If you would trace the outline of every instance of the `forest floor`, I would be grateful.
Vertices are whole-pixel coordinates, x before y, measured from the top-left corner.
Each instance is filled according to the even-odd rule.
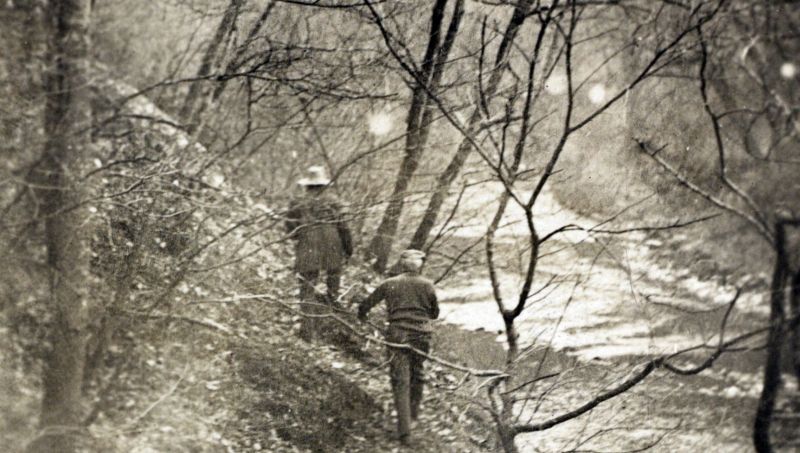
[[[455,381],[454,373],[433,363],[427,364],[429,385],[413,448],[401,449],[395,440],[391,396],[381,345],[367,345],[361,358],[323,342],[306,343],[295,336],[297,319],[286,313],[274,312],[271,319],[251,319],[230,336],[212,329],[179,323],[171,326],[160,347],[139,347],[123,373],[117,377],[113,399],[89,430],[91,451],[149,452],[335,452],[383,452],[406,451],[445,452],[487,451],[493,443],[492,429],[469,395],[448,389]],[[749,427],[756,399],[740,390],[752,386],[750,373],[736,371],[736,360],[721,364],[721,371],[685,379],[660,373],[622,397],[602,405],[592,413],[544,432],[520,437],[521,451],[623,451],[654,445],[653,451],[749,451]],[[546,360],[544,372],[566,370],[564,377],[533,416],[537,421],[584,401],[614,377],[625,375],[642,357],[583,363],[566,354],[555,352]],[[475,367],[495,367],[502,361],[503,349],[492,333],[468,331],[444,324],[434,338],[433,350],[437,356]],[[17,452],[35,434],[36,384],[29,379],[4,379],[2,393],[5,418],[3,446]],[[541,357],[535,354],[524,365],[532,374]]]
[[[301,319],[291,313],[256,301],[245,301],[238,307],[226,307],[229,317],[214,309],[184,311],[170,323],[156,320],[142,336],[151,338],[150,342],[134,342],[132,349],[116,351],[114,360],[125,361],[106,392],[113,398],[99,403],[102,410],[85,434],[86,451],[109,452],[308,452],[481,451],[492,442],[492,433],[469,405],[430,389],[439,383],[447,384],[453,376],[439,366],[428,366],[429,386],[411,448],[403,450],[396,439],[390,388],[383,346],[362,343],[357,349],[331,345],[325,338],[307,342],[297,336]],[[0,423],[0,443],[5,451],[21,451],[36,434],[39,384],[35,365],[23,371],[21,363],[5,359],[0,370],[0,410],[4,414]]]
[[[427,363],[428,388],[412,449],[401,449],[395,438],[393,407],[383,346],[352,337],[305,342],[297,336],[301,319],[284,305],[257,298],[237,298],[235,294],[269,294],[291,307],[296,289],[291,273],[286,270],[265,286],[264,277],[236,276],[237,283],[224,286],[205,281],[207,287],[229,287],[231,294],[189,293],[167,317],[147,320],[111,359],[125,363],[108,379],[110,400],[100,402],[101,411],[85,435],[89,451],[152,452],[391,452],[398,451],[451,452],[487,451],[494,446],[492,425],[480,405],[486,397],[477,378],[460,382],[461,374],[432,362]],[[650,235],[616,243],[553,241],[551,251],[569,251],[555,268],[544,266],[540,275],[573,274],[573,263],[589,268],[576,274],[593,275],[610,288],[583,281],[586,293],[545,293],[555,304],[566,295],[580,315],[564,317],[574,325],[561,324],[557,338],[592,337],[580,344],[551,342],[553,349],[539,349],[518,366],[520,378],[559,372],[559,377],[536,388],[531,403],[520,409],[520,421],[538,422],[581,404],[633,371],[664,346],[656,339],[674,340],[676,333],[695,340],[717,330],[729,292],[713,272],[704,277],[691,266],[705,258],[687,251],[687,237]],[[588,414],[539,433],[519,436],[519,444],[523,452],[586,451],[750,451],[751,424],[760,384],[760,352],[724,356],[712,369],[691,378],[658,372],[626,394],[605,403]],[[473,368],[502,368],[505,352],[494,323],[498,317],[481,271],[467,268],[441,283],[444,319],[433,338],[433,355]],[[24,361],[24,352],[0,347],[0,444],[9,451],[20,451],[35,436],[40,384],[36,361]],[[531,305],[531,317],[522,325],[528,338],[541,334],[542,324],[561,320],[562,308],[548,309],[541,300]],[[753,300],[729,319],[732,335],[764,318]],[[686,282],[716,303],[711,310],[697,303],[698,294],[669,292],[681,285]],[[514,262],[514,242],[506,234],[498,244],[508,262]],[[345,278],[345,289],[362,282],[364,270],[353,267]],[[624,333],[618,329],[640,319],[655,321],[647,329]],[[504,267],[508,295],[518,278],[512,265]],[[651,268],[639,268],[630,248],[640,248]],[[647,290],[630,291],[630,283],[668,295],[663,301]],[[466,234],[449,240],[469,243],[475,236]],[[702,351],[688,357],[694,364],[706,357]],[[616,295],[640,296],[635,303]],[[572,288],[574,282],[564,280],[562,287]],[[290,257],[270,257],[281,263]]]
[[[118,352],[128,358],[122,372],[114,378],[113,396],[88,431],[91,451],[150,452],[335,452],[387,452],[402,451],[453,452],[488,451],[495,439],[485,414],[475,403],[485,395],[468,392],[474,379],[453,390],[459,374],[429,361],[427,365],[429,384],[413,448],[401,449],[394,436],[394,417],[383,347],[373,342],[331,344],[327,341],[303,342],[297,336],[300,318],[278,306],[257,300],[242,300],[218,306],[193,306],[180,312],[173,322],[156,321],[141,335],[160,338],[158,342],[136,342],[133,350]],[[623,396],[603,404],[589,414],[540,433],[519,436],[519,444],[524,452],[583,451],[626,451],[651,447],[651,451],[750,451],[750,429],[758,388],[757,360],[739,355],[722,359],[712,370],[689,378],[659,372]],[[539,421],[586,401],[603,388],[625,376],[648,357],[640,354],[588,360],[563,350],[551,350],[540,369],[541,350],[520,365],[522,378],[538,373],[561,372],[556,386],[549,383],[534,410],[521,411],[521,417]],[[0,402],[5,421],[0,428],[7,451],[19,451],[34,436],[38,404],[38,383],[12,361],[3,360]],[[442,323],[433,340],[434,355],[475,368],[499,368],[505,354],[496,332],[466,329]],[[287,301],[295,289],[286,284]]]
[[[428,384],[421,420],[415,425],[415,442],[411,449],[401,449],[395,438],[394,414],[383,346],[361,340],[305,342],[297,336],[301,319],[285,307],[256,298],[224,299],[224,303],[200,303],[215,300],[208,294],[176,308],[172,320],[148,320],[131,343],[131,349],[119,349],[111,360],[125,360],[120,373],[111,377],[110,400],[102,403],[97,420],[86,430],[88,451],[153,452],[383,452],[406,451],[443,452],[489,451],[494,445],[493,426],[480,406],[486,393],[473,391],[480,380],[460,382],[461,374],[432,362],[426,365]],[[749,451],[752,419],[760,386],[760,352],[724,356],[712,369],[690,378],[657,372],[631,391],[603,404],[590,413],[540,433],[521,435],[518,440],[523,452],[586,451]],[[576,347],[555,343],[544,361],[541,349],[519,365],[519,378],[558,372],[560,376],[532,394],[536,399],[520,411],[520,421],[540,422],[579,405],[633,371],[650,357],[648,349],[619,347],[627,337],[611,333],[604,348],[586,342]],[[497,319],[496,309],[476,284],[485,284],[485,276],[472,269],[441,283],[445,323],[439,324],[433,343],[433,354],[449,361],[479,369],[502,368],[504,353],[502,338],[489,324],[468,328],[452,314],[461,309],[468,319]],[[35,362],[22,363],[20,351],[2,351],[0,374],[0,443],[9,451],[20,451],[36,433],[39,382]],[[695,306],[682,299],[685,303],[653,309],[645,314],[659,322],[634,338],[715,332],[723,312],[717,310],[693,312]],[[602,245],[619,251],[632,244],[646,247],[667,276],[698,257],[684,252],[675,241],[686,239],[650,236],[619,245]],[[621,325],[620,320],[642,313],[610,307],[617,321],[596,323],[590,308],[564,334],[568,336],[595,335],[604,328]],[[296,285],[289,272],[265,286],[258,278],[234,288],[238,294],[256,294],[275,289],[291,307]],[[619,266],[612,258],[597,258],[598,243],[588,243],[563,260],[590,259],[596,268]],[[532,305],[531,318],[523,324],[529,336],[552,318],[542,305]],[[761,316],[756,309],[730,318],[730,332],[742,331]],[[362,278],[363,269],[351,269],[343,285],[350,287]],[[666,290],[676,286],[645,276],[636,280]],[[686,364],[702,361],[705,351],[690,355]],[[568,244],[556,241],[552,247],[563,250]],[[626,282],[616,282],[618,295]],[[473,311],[480,303],[490,308]],[[719,278],[710,274],[703,282]]]

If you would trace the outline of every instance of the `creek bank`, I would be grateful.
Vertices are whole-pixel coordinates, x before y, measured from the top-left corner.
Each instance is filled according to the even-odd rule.
[[[519,435],[518,441],[521,451],[629,451],[653,444],[652,451],[676,452],[713,451],[751,451],[750,430],[757,400],[758,378],[736,355],[721,358],[717,366],[696,376],[682,377],[663,371],[657,371],[627,393],[601,404],[591,412],[542,432]],[[538,369],[545,350],[538,350],[517,365],[518,382],[522,382],[538,374],[561,373],[557,378],[547,380],[528,394],[533,400],[520,411],[520,421],[541,422],[579,406],[622,379],[651,357],[633,355],[616,357],[612,360],[596,359],[587,361],[563,351],[549,350],[545,362]],[[502,367],[505,351],[495,332],[469,331],[450,325],[443,325],[436,334],[432,352],[446,359],[477,368]],[[693,358],[696,364],[704,357],[697,353]]]
[[[306,342],[299,339],[297,326],[288,321],[282,326],[277,322],[274,334],[258,343],[234,343],[231,365],[239,383],[235,398],[238,416],[237,427],[237,451],[252,451],[256,445],[265,451],[356,452],[392,452],[396,451],[443,452],[482,452],[493,442],[491,431],[469,405],[451,399],[433,388],[448,384],[445,371],[428,366],[428,385],[419,420],[414,428],[411,448],[403,449],[396,440],[394,410],[383,346],[372,343],[364,344],[362,352],[356,359],[351,352],[322,341]],[[327,324],[329,331],[338,329],[334,324]],[[341,337],[333,334],[326,339]]]

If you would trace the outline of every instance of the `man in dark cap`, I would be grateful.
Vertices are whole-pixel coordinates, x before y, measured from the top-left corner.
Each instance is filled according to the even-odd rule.
[[[420,272],[425,254],[418,250],[409,249],[402,253],[399,262],[400,274],[384,281],[359,305],[358,316],[361,321],[366,320],[367,313],[382,300],[387,301],[387,308],[389,327],[386,338],[389,343],[406,345],[411,348],[389,346],[388,351],[390,358],[390,377],[396,410],[399,439],[405,445],[409,444],[411,419],[416,421],[423,393],[423,365],[426,357],[416,352],[429,353],[431,334],[431,321],[439,317],[439,309],[434,286],[431,281],[420,276]]]
[[[314,286],[321,272],[326,272],[327,293],[325,302],[333,303],[337,300],[342,270],[347,260],[353,254],[353,245],[350,231],[343,217],[339,203],[324,190],[331,182],[322,166],[313,166],[308,168],[308,176],[298,181],[298,185],[304,186],[304,195],[300,198],[293,200],[290,204],[287,216],[287,227],[295,244],[295,270],[300,276],[300,300],[315,302]]]

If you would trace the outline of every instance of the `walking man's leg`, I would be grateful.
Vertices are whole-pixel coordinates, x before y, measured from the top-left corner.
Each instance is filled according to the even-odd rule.
[[[312,271],[304,271],[299,273],[299,284],[300,288],[299,297],[301,301],[305,302],[309,301],[313,302],[314,298],[314,286],[319,275],[319,271],[314,270]]]
[[[315,290],[314,285],[319,275],[319,271],[305,271],[300,273],[299,279],[300,291],[299,297],[300,299],[300,312],[312,314],[317,312],[316,307],[308,304],[316,303],[314,295]],[[305,318],[301,320],[299,336],[306,341],[310,341],[314,338],[316,330],[316,324],[314,318]]]
[[[408,442],[410,434],[410,424],[411,420],[410,413],[410,358],[407,352],[395,349],[389,350],[392,355],[390,362],[390,375],[393,395],[397,414],[397,426],[399,438],[402,443]]]
[[[423,376],[425,357],[413,352],[410,355],[410,416],[412,420],[417,420],[419,413],[419,408],[423,398],[424,374]],[[429,351],[429,335],[424,335],[415,340],[412,344],[415,348],[427,354]]]
[[[327,271],[326,279],[327,289],[327,295],[328,303],[332,304],[336,302],[338,295],[340,287],[341,277],[341,270],[331,270]]]

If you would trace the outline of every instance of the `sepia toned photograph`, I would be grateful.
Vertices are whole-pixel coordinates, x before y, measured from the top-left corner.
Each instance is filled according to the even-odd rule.
[[[470,453],[800,452],[800,0],[0,0],[0,452],[19,453]]]

